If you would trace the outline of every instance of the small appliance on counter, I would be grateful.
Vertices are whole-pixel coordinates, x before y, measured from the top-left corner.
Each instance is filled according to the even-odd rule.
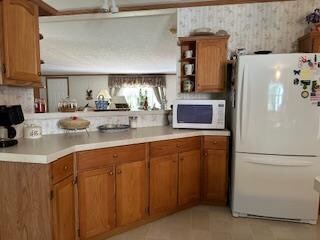
[[[226,104],[225,100],[175,100],[173,107],[173,128],[178,128],[201,129],[225,129],[225,112]]]
[[[17,125],[23,123],[24,121],[24,117],[22,109],[20,105],[10,106],[6,106],[2,105],[1,107],[0,105],[0,148],[3,148],[13,146],[19,143],[18,142],[15,138],[16,136],[16,131],[13,125]]]

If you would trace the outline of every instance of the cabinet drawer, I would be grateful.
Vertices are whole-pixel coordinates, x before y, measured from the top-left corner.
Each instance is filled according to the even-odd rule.
[[[156,157],[169,155],[173,154],[178,153],[178,141],[176,140],[165,140],[167,141],[162,141],[154,142],[150,143],[150,156],[151,158]]]
[[[210,136],[206,136],[204,139],[204,148],[207,149],[225,150],[228,148],[228,137],[224,137]]]
[[[177,143],[178,151],[181,152],[186,152],[194,150],[200,150],[201,148],[201,137],[192,137],[190,138],[186,138],[178,139]]]
[[[59,159],[51,164],[51,173],[53,184],[54,184],[72,175],[73,175],[73,154],[72,154]]]
[[[138,144],[136,145],[131,145],[127,146],[119,147],[108,148],[95,150],[80,152],[78,154],[78,168],[81,172],[81,170],[92,169],[96,169],[100,168],[114,164],[126,162],[132,162],[144,160],[146,157],[146,151],[145,144]]]

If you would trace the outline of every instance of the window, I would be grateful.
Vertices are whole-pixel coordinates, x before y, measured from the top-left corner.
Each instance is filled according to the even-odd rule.
[[[161,109],[165,109],[165,104],[161,104],[166,102],[165,90],[166,84],[166,80],[164,75],[110,75],[108,81],[108,85],[110,89],[111,96],[124,96],[126,99],[132,111],[133,110],[142,110],[144,105],[145,99],[147,96],[148,104],[148,109],[152,109],[154,108]]]
[[[117,95],[121,96],[125,96],[126,99],[132,111],[133,110],[142,110],[143,108],[144,101],[145,97],[146,96],[148,100],[148,104],[149,108],[156,108],[160,109],[161,105],[158,101],[155,95],[154,90],[152,87],[141,87],[143,88],[135,87],[122,87]]]

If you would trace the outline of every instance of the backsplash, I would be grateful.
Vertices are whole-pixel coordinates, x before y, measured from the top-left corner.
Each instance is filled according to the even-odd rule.
[[[320,0],[296,0],[298,1],[284,2],[262,3],[202,7],[178,9],[178,37],[188,36],[193,29],[205,27],[212,28],[215,32],[221,29],[225,30],[230,34],[229,49],[234,50],[240,48],[245,48],[251,53],[260,50],[271,50],[275,53],[288,53],[297,51],[297,39],[303,36],[308,28],[308,26],[304,19],[307,14],[320,6]]]
[[[22,88],[14,87],[0,86],[0,105],[22,105],[22,110],[23,108],[24,113],[33,113],[34,109],[34,104],[33,106],[34,100],[33,89],[29,88]]]
[[[90,126],[87,131],[97,131],[97,127],[101,125],[108,124],[129,124],[129,116],[137,116],[137,127],[139,128],[143,127],[164,126],[168,124],[167,112],[161,111],[156,111],[154,112],[108,112],[99,114],[93,113],[80,113],[82,112],[74,113],[54,113],[49,117],[45,117],[45,115],[38,114],[26,115],[25,124],[33,124],[42,127],[43,135],[54,134],[59,134],[67,132],[67,131],[59,128],[58,125],[59,120],[67,117],[74,116],[78,116],[85,119],[90,121]]]

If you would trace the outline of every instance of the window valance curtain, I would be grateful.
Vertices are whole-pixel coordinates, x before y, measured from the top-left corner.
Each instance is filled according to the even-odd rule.
[[[110,75],[108,81],[109,88],[113,88],[132,87],[155,87],[165,88],[166,86],[166,80],[165,75]]]

